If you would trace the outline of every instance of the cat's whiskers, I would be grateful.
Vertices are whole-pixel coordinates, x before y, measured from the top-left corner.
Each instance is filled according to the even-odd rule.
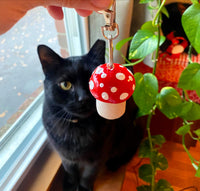
[[[72,114],[71,116],[68,112],[64,118],[63,123],[61,126],[62,127],[68,126],[70,123],[71,118],[72,120]],[[64,136],[63,137],[64,142],[67,138],[67,133],[66,129],[63,133]],[[63,129],[65,129],[64,127]]]
[[[62,113],[63,111],[64,110],[60,110],[54,114],[53,115],[52,117],[55,121],[52,123],[50,123],[54,125],[49,128],[49,132],[50,134],[54,131],[56,133],[59,131],[57,130],[59,129],[55,128],[61,121],[62,119],[63,121],[63,118],[66,114],[68,112],[64,112],[59,118],[57,115]]]
[[[64,127],[66,125],[67,126],[69,124],[72,117],[72,115],[66,112],[64,116],[63,117],[63,121],[61,125],[61,127]]]
[[[53,125],[53,126],[49,128],[49,131],[50,135],[53,131],[54,134],[61,135],[61,134],[65,135],[64,137],[66,137],[66,135],[64,134],[67,132],[65,128],[65,127],[69,125],[69,123],[78,123],[78,119],[72,119],[72,115],[65,111],[61,109],[62,110],[57,111],[54,115],[53,113],[53,119],[57,119],[52,123]],[[59,129],[55,128],[60,122],[59,128],[60,127]],[[59,114],[61,114],[61,116],[56,116]]]

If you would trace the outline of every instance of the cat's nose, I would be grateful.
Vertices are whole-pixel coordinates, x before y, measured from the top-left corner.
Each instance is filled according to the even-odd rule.
[[[82,95],[78,97],[78,101],[82,104],[87,103],[89,101],[89,97],[86,95]]]

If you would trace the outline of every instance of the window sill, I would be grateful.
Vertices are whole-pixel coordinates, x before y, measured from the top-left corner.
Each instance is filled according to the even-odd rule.
[[[124,179],[126,166],[122,166],[118,171],[114,172],[105,172],[99,176],[95,182],[94,189],[94,191],[121,191]],[[63,167],[61,167],[55,176],[49,187],[48,191],[62,191],[62,183],[64,171]]]
[[[50,191],[62,191],[62,181],[64,170],[62,166],[61,165],[61,161],[57,153],[51,149],[50,149],[48,145],[47,145],[41,154],[32,168],[29,173],[29,176],[26,177],[20,186],[17,191]],[[123,182],[125,173],[125,166],[121,167],[117,172],[107,172],[98,177],[95,183],[95,186],[94,191],[120,191],[122,187]]]
[[[62,181],[63,169],[61,166],[61,161],[57,153],[51,149],[47,146],[43,151],[36,162],[29,174],[22,183],[18,190],[19,191],[56,191],[62,191]],[[198,188],[199,184],[199,179],[193,176],[195,173],[193,168],[190,163],[189,159],[183,149],[181,145],[176,143],[168,142],[163,146],[162,151],[167,157],[169,161],[169,169],[163,172],[159,172],[158,176],[161,178],[165,178],[171,182],[175,190],[181,190],[182,188],[177,186],[181,182],[182,187],[188,187],[192,185]],[[140,160],[136,155],[130,163],[129,163],[127,167],[123,167],[114,173],[107,173],[98,178],[95,183],[95,187],[94,191],[136,191],[137,186],[144,182],[139,181],[137,172],[140,165],[138,166]],[[192,152],[194,156],[198,155],[197,151],[200,146],[199,144]],[[185,173],[183,177],[179,177],[180,173]],[[149,163],[145,159],[142,164],[146,162]],[[181,181],[178,181],[179,178],[184,179]],[[181,161],[177,161],[178,157]],[[185,167],[180,169],[180,166]]]
[[[30,170],[28,174],[23,181],[17,190],[20,191],[45,191],[49,190],[50,186],[52,183],[55,177],[58,172],[61,165],[61,161],[57,153],[51,149],[49,145],[46,145],[46,146],[42,152],[41,153],[37,160]]]

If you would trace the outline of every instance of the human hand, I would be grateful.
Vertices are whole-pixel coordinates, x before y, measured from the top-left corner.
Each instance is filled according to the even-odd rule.
[[[63,18],[62,6],[63,7],[65,7],[74,8],[80,16],[88,16],[94,11],[103,10],[107,8],[111,5],[112,1],[113,0],[27,0],[0,0],[0,34],[2,34],[6,32],[19,20],[25,15],[27,11],[33,8],[38,6],[42,6],[46,7],[49,13],[53,18],[58,19],[58,20]]]

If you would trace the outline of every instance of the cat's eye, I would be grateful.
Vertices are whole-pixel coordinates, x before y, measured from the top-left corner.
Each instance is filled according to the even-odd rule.
[[[60,83],[60,87],[64,90],[66,91],[71,89],[72,87],[72,86],[71,82],[67,81],[64,81]]]

